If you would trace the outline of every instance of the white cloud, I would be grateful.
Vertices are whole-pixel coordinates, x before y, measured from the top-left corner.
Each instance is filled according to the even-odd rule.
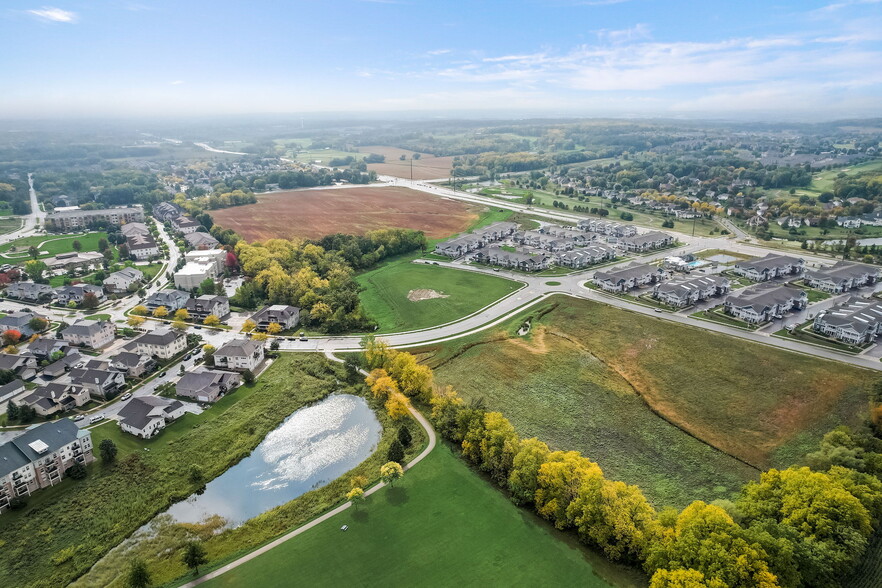
[[[624,43],[643,39],[647,39],[651,37],[649,26],[643,23],[639,23],[627,29],[615,30],[601,30],[597,32],[599,38],[612,43]]]
[[[438,49],[434,50],[431,50],[426,53],[429,55],[434,56],[447,54],[451,52],[451,49]]]
[[[78,16],[75,12],[68,11],[53,7],[42,7],[44,8],[28,10],[28,13],[42,20],[53,22],[72,23],[76,22],[78,20]]]
[[[181,85],[185,83],[183,80],[175,80],[168,83],[171,85]]]

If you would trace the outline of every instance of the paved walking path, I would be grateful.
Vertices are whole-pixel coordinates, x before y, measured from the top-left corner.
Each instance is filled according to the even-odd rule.
[[[187,588],[196,586],[219,576],[252,560],[291,539],[345,511],[352,506],[352,501],[343,504],[244,556],[181,586]],[[434,429],[425,417],[413,407],[409,405],[409,410],[411,414],[424,429],[428,437],[428,444],[425,449],[405,466],[405,471],[410,469],[429,455],[436,445],[436,435]],[[365,496],[369,496],[387,485],[383,481],[366,490]],[[330,351],[326,351],[325,355],[333,361],[343,362]],[[367,376],[367,372],[362,371]]]

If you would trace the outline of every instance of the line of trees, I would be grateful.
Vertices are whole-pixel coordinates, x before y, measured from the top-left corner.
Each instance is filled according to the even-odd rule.
[[[414,398],[429,399],[432,421],[440,434],[461,447],[463,457],[488,475],[518,505],[532,508],[559,529],[575,531],[582,542],[603,551],[612,561],[641,565],[652,578],[650,587],[764,588],[837,585],[863,554],[882,517],[882,441],[841,428],[825,436],[819,450],[806,458],[811,466],[765,471],[757,482],[746,484],[736,501],[694,502],[681,511],[669,508],[657,512],[638,487],[605,478],[600,466],[575,451],[553,451],[537,438],[521,438],[511,423],[500,413],[486,410],[482,402],[465,403],[453,388],[434,389],[430,370],[426,369]],[[412,355],[388,349],[384,343],[371,338],[364,341],[364,363],[373,370],[367,384],[395,390],[411,390],[408,373],[396,366],[418,365]],[[875,407],[882,405],[882,382],[873,391]]]

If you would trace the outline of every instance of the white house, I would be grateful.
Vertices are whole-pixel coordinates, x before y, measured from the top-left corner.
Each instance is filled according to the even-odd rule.
[[[146,333],[135,339],[131,345],[133,351],[136,353],[162,359],[169,359],[184,351],[187,345],[186,336],[183,332],[163,327],[162,327]]]
[[[170,400],[156,396],[140,396],[131,399],[118,413],[120,428],[126,432],[146,439],[152,437],[160,431],[169,423],[181,417],[186,412],[184,404],[176,400]]]
[[[216,350],[213,357],[215,367],[232,369],[240,371],[248,370],[253,371],[261,364],[264,358],[264,349],[262,343],[247,338],[245,339],[235,339],[228,342]]]
[[[113,342],[115,335],[115,329],[114,324],[108,321],[87,319],[81,319],[76,322],[62,331],[62,338],[73,346],[77,346],[82,345],[96,349],[106,346]]]
[[[127,292],[129,288],[141,283],[144,277],[143,273],[139,270],[132,267],[127,267],[112,273],[102,281],[105,289],[110,292]]]

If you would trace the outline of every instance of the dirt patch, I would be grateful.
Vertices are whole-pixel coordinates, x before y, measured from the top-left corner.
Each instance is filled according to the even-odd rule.
[[[368,169],[383,175],[388,175],[407,179],[411,179],[411,157],[414,152],[408,150],[385,146],[366,146],[358,148],[360,153],[373,153],[386,156],[385,162],[380,164],[369,164]],[[421,154],[420,158],[412,161],[412,176],[414,180],[426,180],[448,178],[452,169],[453,157],[438,157],[428,154]],[[404,155],[406,159],[402,161],[400,157]]]
[[[449,296],[437,291],[430,289],[417,289],[409,291],[407,297],[410,302],[416,302],[424,300],[443,298],[449,298]]]
[[[547,328],[542,325],[533,330],[533,333],[529,340],[517,338],[506,339],[508,343],[521,348],[533,354],[546,354],[550,350],[546,340]]]
[[[318,238],[334,233],[363,234],[373,230],[387,228],[404,228],[424,231],[429,238],[443,238],[466,230],[477,218],[484,207],[447,199],[402,187],[357,187],[348,188],[283,191],[258,196],[258,203],[211,211],[216,224],[235,231],[247,241],[255,241],[273,238]]]

